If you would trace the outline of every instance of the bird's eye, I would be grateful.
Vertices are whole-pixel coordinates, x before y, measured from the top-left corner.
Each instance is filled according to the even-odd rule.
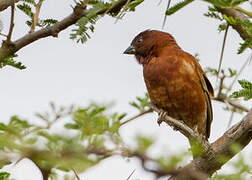
[[[137,39],[137,43],[141,43],[143,40],[144,39],[141,38]]]

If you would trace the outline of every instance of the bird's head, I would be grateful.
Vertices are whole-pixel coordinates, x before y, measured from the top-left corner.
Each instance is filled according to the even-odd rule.
[[[134,54],[136,58],[140,64],[144,64],[148,62],[152,57],[157,57],[159,53],[163,50],[163,48],[167,46],[176,44],[176,43],[173,37],[169,34],[165,32],[154,30],[147,30],[138,34],[133,40],[131,44],[124,52],[124,54]]]

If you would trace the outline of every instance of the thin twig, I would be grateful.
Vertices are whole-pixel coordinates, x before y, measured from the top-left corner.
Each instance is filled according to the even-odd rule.
[[[228,124],[227,129],[231,127],[229,126],[231,126],[234,115],[234,112],[232,110]]]
[[[229,28],[229,24],[228,24],[225,31],[223,42],[222,46],[220,59],[219,63],[217,76],[216,83],[217,84],[219,77],[220,72],[223,59],[223,56],[226,42],[227,34]]]
[[[151,109],[144,111],[138,114],[123,122],[122,122],[120,126],[121,126],[130,122],[148,113],[153,112],[153,110]]]
[[[72,169],[74,173],[77,180],[80,180],[80,178],[77,173],[74,169]]]
[[[159,168],[159,167],[156,169],[152,169],[146,166],[150,162],[156,163],[156,160],[144,154],[136,152],[131,152],[133,153],[129,154],[129,157],[134,157],[138,158],[141,162],[141,165],[144,170],[151,173],[155,174],[157,178],[169,175],[175,175],[179,173],[181,171],[179,170],[174,169],[170,170],[164,170]]]
[[[246,67],[249,62],[251,61],[252,57],[252,53],[251,53],[243,65],[239,71],[230,85],[227,90],[227,95],[229,91],[230,92],[231,91],[234,84],[237,80],[240,75]]]
[[[167,8],[166,9],[164,18],[162,26],[162,30],[164,28],[166,21],[167,16],[166,13],[167,9],[168,10],[170,6],[171,0],[168,0]]]
[[[249,109],[246,107],[227,97],[216,97],[211,100],[213,100],[218,101],[224,103],[226,102],[236,108],[246,112],[249,112]]]
[[[162,2],[162,0],[160,0],[157,5],[159,6]]]
[[[11,38],[14,26],[14,18],[15,4],[15,0],[12,0],[11,9],[11,16],[10,25],[9,32],[7,37],[7,41],[10,42],[11,40]]]
[[[217,96],[219,99],[222,95],[222,91],[224,86],[224,80],[226,77],[225,72],[224,74],[224,70],[221,70],[222,76],[223,77],[219,77],[220,79],[219,88]]]
[[[43,1],[44,0],[39,0],[39,2],[35,5],[36,9],[35,16],[34,14],[32,25],[30,31],[30,33],[34,32],[35,30],[36,25],[37,27],[39,17],[40,11]]]
[[[127,8],[127,7],[131,0],[127,0],[126,4],[124,5],[122,10],[117,17],[115,21],[115,25],[126,10]],[[105,12],[106,14],[109,9]]]
[[[0,33],[1,36],[8,37],[8,36],[2,33]]]
[[[131,173],[126,180],[129,180],[136,170],[134,169]]]

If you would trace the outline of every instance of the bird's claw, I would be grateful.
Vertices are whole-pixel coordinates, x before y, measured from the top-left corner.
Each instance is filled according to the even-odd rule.
[[[161,110],[158,114],[159,116],[157,122],[159,126],[160,126],[160,125],[163,121],[164,118],[167,114],[167,112],[166,112],[162,110],[162,112]]]

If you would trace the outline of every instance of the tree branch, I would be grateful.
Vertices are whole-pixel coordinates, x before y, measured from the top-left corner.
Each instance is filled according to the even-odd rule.
[[[195,159],[189,164],[182,168],[180,173],[177,175],[170,178],[170,179],[175,180],[182,179],[191,180],[193,179],[189,177],[185,178],[185,175],[181,172],[183,172],[183,169],[190,169],[202,172],[206,174],[210,177],[213,173],[220,169],[223,165],[238,153],[236,150],[236,152],[232,150],[232,145],[239,145],[240,147],[239,151],[240,151],[247,146],[250,142],[252,138],[252,110],[250,110],[250,112],[244,117],[242,121],[233,126],[227,131],[224,133],[225,134],[213,143],[211,144],[212,150],[213,152],[208,151],[203,155]],[[223,158],[224,156],[224,160],[220,161],[221,156]]]
[[[157,178],[169,175],[175,175],[179,173],[179,170],[165,170],[165,171],[159,168],[157,169],[152,169],[147,166],[147,163],[151,163],[149,162],[155,163],[155,160],[143,154],[136,152],[131,152],[133,153],[129,154],[129,157],[134,157],[139,159],[141,163],[142,168],[146,171],[151,173],[155,174],[156,178]]]
[[[208,141],[195,132],[181,121],[173,118],[167,115],[165,115],[161,120],[165,122],[169,125],[173,127],[174,127],[174,129],[179,131],[190,140],[194,139],[195,140],[202,146],[204,151],[210,151],[211,147]],[[151,108],[158,113],[160,113],[163,111],[159,109],[156,106],[152,105],[151,104]]]
[[[42,29],[26,35],[24,36],[12,43],[9,43],[3,42],[2,46],[0,49],[0,63],[3,62],[5,58],[12,55],[22,48],[40,39],[51,36],[56,37],[59,35],[57,34],[72,25],[76,23],[77,21],[88,13],[88,11],[85,6],[82,6],[76,5],[72,14],[55,24],[49,27],[42,28]],[[101,15],[106,12],[109,13],[117,13],[124,6],[127,1],[128,0],[117,0],[111,7],[107,7],[96,13],[99,15]]]
[[[238,6],[237,6],[233,8],[245,14],[249,17],[252,18],[252,12],[250,12]]]
[[[31,33],[35,31],[35,27],[37,26],[39,17],[40,11],[43,1],[44,0],[38,0],[40,1],[36,4],[35,8],[36,6],[36,10],[35,15],[34,15],[32,24],[30,32]]]
[[[249,20],[244,14],[237,10],[229,8],[222,8],[216,7],[218,11],[222,13],[223,14],[224,14],[229,17],[233,17],[235,19]],[[239,24],[238,23],[236,24],[230,24],[239,34],[242,39],[245,40],[249,38],[250,37],[246,30]]]
[[[11,16],[10,25],[9,32],[7,36],[7,41],[10,42],[11,40],[11,38],[14,26],[14,14],[15,6],[15,2],[16,1],[12,0],[11,9]]]
[[[6,9],[10,6],[12,5],[12,0],[1,0],[0,3],[0,11],[4,11]],[[14,0],[15,3],[19,2],[21,0]]]

